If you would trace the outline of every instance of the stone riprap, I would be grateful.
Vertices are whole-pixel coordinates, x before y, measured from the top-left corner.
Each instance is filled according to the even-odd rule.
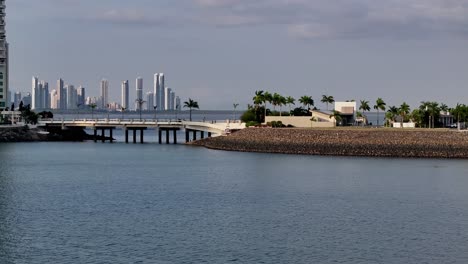
[[[435,158],[455,158],[464,159],[468,158],[468,133],[454,130],[441,130],[415,129],[411,130],[378,128],[360,129],[344,128],[324,129],[298,129],[248,128],[230,135],[196,141],[189,144],[215,149],[235,151],[294,154],[317,155],[351,156],[386,157]]]

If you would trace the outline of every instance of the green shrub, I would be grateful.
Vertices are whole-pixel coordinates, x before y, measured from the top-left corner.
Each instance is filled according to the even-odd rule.
[[[271,127],[276,128],[281,128],[286,126],[284,125],[283,125],[282,121],[271,121],[273,122],[269,122]]]
[[[257,120],[255,112],[252,110],[248,110],[242,114],[241,119],[242,122],[247,123],[253,121],[255,121],[256,122]]]
[[[257,126],[259,125],[259,123],[255,121],[249,121],[247,122],[246,123],[246,127]]]

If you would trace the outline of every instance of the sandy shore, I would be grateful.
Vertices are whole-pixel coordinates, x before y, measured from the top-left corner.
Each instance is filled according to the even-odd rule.
[[[234,151],[294,154],[317,155],[350,156],[390,157],[431,158],[455,158],[464,159],[468,158],[468,133],[451,130],[405,129],[406,130],[381,128],[377,129],[358,129],[346,128],[324,129],[298,129],[248,128],[230,135],[196,141],[189,144],[215,149]]]

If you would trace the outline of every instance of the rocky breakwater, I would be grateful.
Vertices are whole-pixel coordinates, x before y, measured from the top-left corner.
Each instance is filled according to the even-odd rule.
[[[215,149],[235,151],[275,153],[316,155],[351,156],[390,157],[431,158],[457,158],[464,159],[468,158],[468,133],[446,130],[410,129],[360,129],[346,128],[324,129],[285,129],[263,128],[248,128],[230,135],[196,141],[189,144]]]
[[[85,140],[90,139],[90,136],[86,134],[84,130],[80,128],[76,129],[71,129],[63,130],[60,128],[52,128],[47,132],[36,128],[31,129],[26,126],[10,127],[0,127],[0,142],[26,142],[49,141],[81,141]]]

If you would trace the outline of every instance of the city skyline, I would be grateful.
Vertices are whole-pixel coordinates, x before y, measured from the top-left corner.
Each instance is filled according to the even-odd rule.
[[[9,42],[13,44],[11,52],[14,59],[11,82],[12,90],[27,91],[30,75],[44,76],[48,81],[60,76],[72,83],[82,83],[94,95],[99,87],[95,84],[105,75],[112,87],[119,87],[120,82],[133,76],[152,76],[154,71],[171,72],[171,85],[188,97],[197,99],[205,109],[229,109],[234,101],[246,107],[254,90],[267,90],[293,96],[311,95],[317,100],[323,94],[333,95],[337,100],[361,99],[374,100],[381,96],[389,105],[399,105],[404,100],[413,106],[423,100],[444,102],[451,105],[467,100],[468,68],[467,0],[456,0],[448,2],[440,0],[377,1],[359,0],[344,4],[338,1],[284,1],[280,0],[260,1],[231,0],[227,1],[199,0],[175,2],[122,1],[118,0],[94,1],[42,1],[20,0],[9,2],[8,11]],[[29,39],[51,39],[58,34],[61,41],[39,41],[31,46]],[[109,95],[112,101],[117,101],[121,90],[113,89]],[[34,61],[48,61],[47,65],[39,67]],[[134,39],[146,39],[138,43]],[[130,52],[122,53],[127,48]]]

